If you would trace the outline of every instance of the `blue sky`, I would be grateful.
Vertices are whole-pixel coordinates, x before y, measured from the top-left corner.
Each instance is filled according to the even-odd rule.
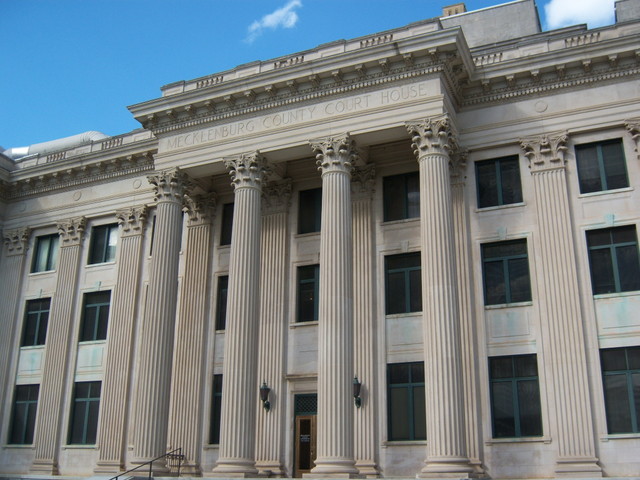
[[[308,49],[330,41],[353,38],[405,25],[415,21],[440,16],[443,7],[459,0],[36,0],[0,0],[0,21],[3,27],[0,39],[0,147],[19,147],[94,130],[110,135],[121,134],[140,127],[125,107],[159,97],[161,85],[223,71],[254,60],[264,60]],[[613,0],[536,0],[544,29],[589,22],[590,27],[613,23]],[[500,0],[466,0],[467,10],[474,10],[505,2]]]

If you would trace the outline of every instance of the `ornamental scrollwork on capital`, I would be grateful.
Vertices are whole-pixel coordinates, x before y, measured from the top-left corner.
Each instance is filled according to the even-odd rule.
[[[339,172],[351,174],[354,163],[358,156],[354,141],[347,132],[343,135],[328,137],[310,141],[309,143],[313,151],[316,155],[316,162],[318,169],[322,174],[330,172]]]
[[[268,214],[283,213],[287,211],[290,205],[290,201],[292,189],[292,182],[290,178],[287,178],[280,182],[269,182],[265,187],[263,191],[263,214]]]
[[[245,153],[232,157],[226,158],[224,161],[225,165],[229,172],[234,190],[241,188],[254,188],[261,189],[265,179],[271,170],[265,157],[258,151],[250,153]]]
[[[147,176],[149,182],[154,188],[154,200],[157,202],[169,202],[182,203],[182,199],[187,190],[192,186],[186,174],[177,168],[169,170],[161,171]]]
[[[451,124],[447,115],[441,115],[414,122],[407,122],[405,125],[412,139],[412,146],[415,156],[419,161],[428,155],[443,155],[447,156],[456,149],[456,142],[451,128]]]
[[[77,217],[75,218],[68,219],[57,222],[57,227],[61,241],[61,247],[79,246],[83,238],[86,227],[86,217]]]
[[[217,195],[214,191],[203,195],[201,194],[196,195],[186,194],[184,197],[183,211],[188,214],[188,221],[187,226],[189,227],[208,224],[212,223],[217,202]]]
[[[26,227],[16,229],[3,231],[2,235],[4,244],[7,250],[7,256],[11,256],[24,255],[28,248],[28,241],[31,230]]]
[[[464,184],[465,179],[465,175],[467,164],[468,150],[464,148],[459,148],[452,153],[449,164],[450,168],[450,173],[451,183],[454,185],[459,185]]]
[[[351,180],[352,194],[356,197],[371,197],[375,191],[375,166],[372,162],[363,166],[358,166],[354,167]]]
[[[141,206],[137,207],[132,207],[116,211],[116,216],[118,223],[122,228],[122,236],[125,237],[129,236],[142,235],[145,228],[148,215],[148,208],[145,206]]]
[[[568,133],[564,131],[526,138],[520,140],[520,144],[525,156],[529,161],[529,166],[532,173],[549,170],[565,168],[568,137]]]
[[[636,152],[638,155],[639,160],[640,158],[640,118],[632,118],[634,119],[629,119],[624,122],[627,130],[630,134],[635,143],[636,147]]]

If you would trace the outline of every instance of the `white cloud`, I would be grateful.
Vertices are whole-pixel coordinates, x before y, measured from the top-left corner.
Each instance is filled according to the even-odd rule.
[[[583,23],[587,23],[590,29],[591,28],[614,23],[614,6],[615,0],[551,0],[544,5],[547,28],[552,29]]]
[[[271,13],[264,16],[259,20],[254,21],[248,28],[248,34],[245,40],[249,43],[252,43],[257,37],[261,35],[266,28],[274,30],[278,28],[293,28],[299,19],[295,9],[303,6],[300,0],[291,0],[284,6]]]

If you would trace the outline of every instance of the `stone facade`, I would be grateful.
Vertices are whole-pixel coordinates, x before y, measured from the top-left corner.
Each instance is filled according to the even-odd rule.
[[[520,1],[414,24],[372,36],[322,45],[314,50],[162,87],[162,97],[128,107],[143,129],[50,154],[0,159],[0,225],[3,235],[0,285],[0,475],[111,476],[179,448],[185,457],[184,473],[193,476],[523,478],[633,476],[640,470],[640,399],[640,331],[639,190],[640,22],[638,0],[619,0],[616,24],[589,31],[583,25],[541,33],[533,0]],[[157,475],[171,474],[172,464],[161,458],[151,467]],[[510,26],[486,32],[488,20]]]

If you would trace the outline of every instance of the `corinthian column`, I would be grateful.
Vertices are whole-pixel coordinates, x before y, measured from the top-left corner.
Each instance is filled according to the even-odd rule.
[[[64,394],[67,387],[72,323],[75,316],[75,300],[81,247],[86,221],[84,217],[59,222],[57,226],[61,240],[55,292],[52,302],[47,333],[45,358],[34,438],[35,455],[30,472],[47,475],[58,474],[58,456],[62,431],[61,422]]]
[[[144,315],[142,319],[139,348],[136,412],[134,422],[134,462],[146,462],[166,453],[172,361],[174,340],[176,305],[177,300],[179,255],[182,225],[182,200],[187,184],[186,175],[175,169],[150,175],[148,179],[155,189],[156,213],[153,252],[150,264],[149,282],[146,299]],[[160,460],[155,463],[153,470],[157,472],[167,472],[166,461]]]
[[[260,287],[260,316],[259,339],[258,381],[267,383],[270,388],[270,408],[267,412],[260,403],[256,403],[257,413],[256,466],[261,474],[281,477],[285,475],[283,464],[283,438],[285,419],[286,384],[284,380],[285,369],[285,350],[284,346],[287,333],[287,313],[286,290],[284,286],[288,284],[288,213],[291,190],[291,179],[282,182],[269,184],[265,189],[262,223],[262,265]]]
[[[0,346],[0,403],[8,404],[12,401],[6,397],[13,382],[9,380],[9,367],[15,332],[15,326],[20,324],[16,319],[18,303],[25,270],[25,260],[30,232],[29,228],[21,228],[17,229],[4,231],[2,236],[6,254],[0,260],[0,303]],[[4,409],[0,409],[0,425],[4,425],[3,420]]]
[[[557,441],[556,475],[561,476],[602,476],[602,470],[597,464],[589,392],[587,364],[578,282],[578,276],[565,170],[566,133],[562,132],[520,140],[525,155],[529,160],[536,198],[536,210],[539,229],[539,255],[536,255],[541,271],[538,284],[540,308],[541,328],[548,367],[545,372],[552,378],[553,406],[548,410],[555,412],[557,433],[553,436]]]
[[[320,267],[318,345],[318,424],[317,457],[311,475],[339,475],[350,476],[359,473],[355,467],[353,443],[354,406],[352,394],[353,368],[353,244],[352,233],[351,178],[352,162],[355,157],[355,145],[348,135],[328,138],[311,142],[311,146],[316,155],[318,167],[322,174],[322,209],[320,245]]]
[[[420,475],[425,477],[450,476],[467,477],[472,471],[467,455],[465,436],[465,423],[460,340],[458,282],[456,272],[456,248],[449,172],[450,154],[455,145],[447,116],[441,116],[406,125],[412,137],[412,145],[419,163],[420,188],[421,256],[423,306],[423,330],[425,354],[425,382],[429,387],[426,392],[427,437],[428,441],[426,463]]]
[[[147,216],[147,209],[144,205],[115,212],[121,228],[120,233],[117,277],[112,296],[111,317],[109,323],[107,356],[104,377],[97,443],[100,447],[99,456],[95,470],[96,473],[116,473],[124,468],[125,460],[125,443],[130,401],[130,375],[132,368],[133,341],[140,283],[142,245]]]
[[[215,194],[204,196],[185,196],[185,211],[188,215],[184,273],[176,331],[176,340],[171,389],[171,409],[168,438],[170,449],[181,447],[185,458],[185,463],[182,467],[187,475],[201,475],[200,456],[202,441],[202,417],[203,405],[202,386],[205,382],[204,373],[204,354],[207,335],[209,276],[211,253],[212,223],[215,204]]]
[[[232,237],[229,270],[229,279],[223,374],[223,389],[219,457],[213,473],[220,476],[255,476],[258,472],[255,467],[255,416],[258,399],[257,358],[258,340],[261,225],[261,203],[262,183],[267,172],[265,158],[256,152],[227,159],[225,164],[230,173],[235,194]]]
[[[354,301],[354,372],[362,383],[361,392],[362,401],[361,406],[355,410],[354,423],[354,446],[356,466],[360,475],[367,477],[377,477],[379,473],[376,460],[376,450],[377,440],[376,421],[378,417],[378,410],[375,367],[377,363],[376,356],[374,322],[376,317],[374,296],[374,232],[372,208],[372,197],[374,192],[375,170],[373,163],[363,166],[354,168],[352,176],[353,218],[353,244],[358,248],[354,248],[353,259],[354,277],[353,281]]]

